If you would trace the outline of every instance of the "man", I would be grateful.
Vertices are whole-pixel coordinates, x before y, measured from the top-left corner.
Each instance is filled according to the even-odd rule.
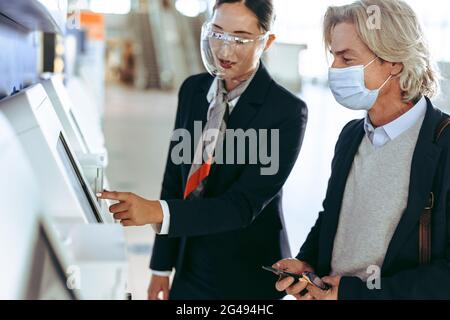
[[[335,58],[329,73],[330,88],[339,104],[351,109],[368,111],[367,118],[353,121],[345,126],[337,142],[328,189],[321,213],[296,258],[278,261],[274,267],[300,274],[306,271],[313,271],[332,287],[328,291],[321,290],[303,281],[293,284],[293,278],[281,278],[276,285],[277,289],[293,295],[298,299],[411,299],[450,298],[450,130],[444,130],[444,124],[448,116],[433,107],[429,99],[437,90],[437,78],[431,65],[429,51],[415,13],[405,2],[397,0],[361,0],[349,5],[328,8],[324,22],[324,37],[326,45]],[[431,241],[431,258],[426,258],[427,238]],[[431,224],[428,229],[425,218],[431,213]],[[380,13],[374,17],[369,16],[370,12]]]

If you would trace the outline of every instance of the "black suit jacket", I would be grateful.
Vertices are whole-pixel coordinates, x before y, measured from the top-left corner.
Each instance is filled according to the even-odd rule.
[[[176,268],[175,282],[185,270],[200,267],[206,275],[207,280],[216,292],[215,297],[227,299],[268,298],[276,298],[281,296],[274,290],[275,276],[261,269],[262,265],[270,265],[279,259],[289,256],[290,251],[283,225],[282,202],[282,187],[296,162],[301,146],[307,122],[307,108],[305,103],[274,82],[261,62],[257,73],[247,89],[242,95],[228,120],[228,129],[279,129],[279,171],[276,175],[265,176],[260,174],[261,165],[237,164],[226,165],[214,164],[209,175],[204,198],[196,200],[182,200],[191,164],[174,165],[170,159],[170,153],[176,142],[171,143],[162,186],[161,199],[167,200],[171,216],[168,236],[156,236],[150,266],[152,270],[170,270]],[[183,128],[194,134],[194,121],[200,121],[205,125],[209,104],[206,97],[213,80],[209,74],[200,74],[187,79],[180,89],[175,128]],[[194,151],[198,141],[191,141],[191,146]]]
[[[450,147],[450,135],[448,131],[438,144],[434,143],[436,127],[447,116],[433,107],[429,99],[427,99],[427,112],[419,135],[412,162],[408,203],[388,248],[381,271],[381,290],[368,290],[366,283],[355,277],[342,277],[339,289],[339,299],[413,299],[450,298]],[[306,261],[312,265],[320,277],[330,274],[332,253],[345,186],[354,158],[364,135],[363,120],[355,120],[345,126],[338,140],[332,165],[332,171],[325,200],[323,204],[324,208],[297,256],[298,259]],[[432,263],[428,265],[419,265],[419,219],[428,201],[429,193],[433,190],[436,196],[435,208],[432,214]]]

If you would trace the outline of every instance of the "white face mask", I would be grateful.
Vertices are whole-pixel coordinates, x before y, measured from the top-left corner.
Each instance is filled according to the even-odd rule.
[[[362,65],[345,68],[329,68],[329,86],[337,102],[343,106],[352,110],[370,110],[376,102],[380,91],[392,77],[391,75],[382,85],[379,89],[374,90],[370,90],[365,86],[364,69],[373,63],[377,58],[377,57],[365,66]]]

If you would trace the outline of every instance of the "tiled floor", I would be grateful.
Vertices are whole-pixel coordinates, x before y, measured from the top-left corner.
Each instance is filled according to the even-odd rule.
[[[106,96],[105,132],[110,161],[107,172],[112,189],[120,191],[131,191],[148,198],[158,199],[165,161],[176,109],[177,97],[176,92],[142,91],[113,85],[107,87]],[[346,122],[361,115],[344,109],[335,102],[328,89],[316,86],[305,86],[303,97],[309,107],[309,122],[302,150],[298,161],[284,188],[284,205],[285,217],[293,254],[296,254],[320,211],[330,170],[330,165],[336,140],[341,129]],[[150,273],[148,269],[149,257],[154,234],[150,227],[126,229],[126,233],[129,244],[128,248],[130,265],[129,274],[129,287],[134,299],[145,299]]]

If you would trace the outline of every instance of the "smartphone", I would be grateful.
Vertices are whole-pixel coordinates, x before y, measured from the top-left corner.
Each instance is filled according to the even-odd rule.
[[[300,275],[292,273],[278,269],[268,266],[263,266],[262,268],[267,271],[269,271],[277,275],[285,277],[290,277],[294,278],[295,282],[294,283],[298,282],[302,276],[303,275]]]
[[[331,288],[328,284],[324,283],[321,278],[316,275],[315,273],[311,272],[304,272],[302,275],[303,279],[304,279],[309,283],[322,290],[327,290]]]

